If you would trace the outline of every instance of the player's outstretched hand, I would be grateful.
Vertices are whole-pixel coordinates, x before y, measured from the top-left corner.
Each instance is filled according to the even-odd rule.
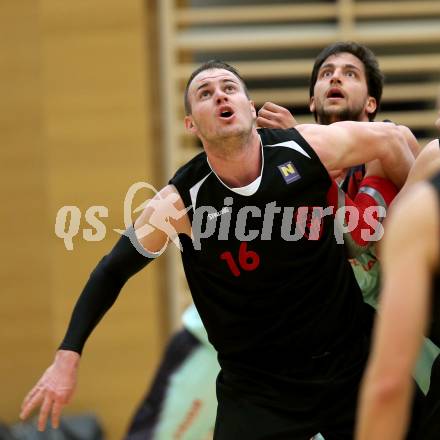
[[[269,128],[276,128],[285,129],[294,127],[298,124],[293,115],[285,108],[276,104],[270,102],[266,102],[261,108],[258,113],[256,122],[258,127]]]
[[[20,418],[24,421],[36,408],[40,407],[38,422],[38,431],[44,431],[48,417],[51,416],[51,423],[53,428],[58,428],[63,407],[69,402],[73,395],[76,386],[80,355],[76,352],[65,350],[59,350],[56,355],[53,363],[45,372],[37,383],[27,395],[24,400],[21,407]]]

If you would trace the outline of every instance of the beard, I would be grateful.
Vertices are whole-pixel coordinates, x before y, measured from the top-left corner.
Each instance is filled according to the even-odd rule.
[[[324,125],[328,125],[335,122],[346,121],[358,121],[363,120],[362,115],[363,117],[364,107],[352,108],[348,108],[348,107],[336,109],[328,109],[321,107],[322,108],[317,108],[314,114],[316,121],[320,124]]]

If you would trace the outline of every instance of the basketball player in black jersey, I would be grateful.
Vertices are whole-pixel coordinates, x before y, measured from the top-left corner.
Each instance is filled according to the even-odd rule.
[[[367,354],[362,297],[351,270],[342,244],[338,244],[328,194],[333,184],[328,173],[378,158],[386,174],[399,188],[403,185],[413,160],[406,140],[393,124],[344,122],[328,126],[304,125],[288,130],[255,129],[256,112],[238,72],[227,64],[214,62],[204,65],[190,77],[185,98],[187,113],[185,127],[200,138],[205,150],[177,172],[170,182],[148,205],[135,223],[95,268],[76,305],[67,333],[54,362],[24,400],[21,417],[26,418],[34,408],[40,406],[39,429],[44,429],[49,414],[57,427],[62,408],[73,394],[81,351],[89,334],[115,300],[127,279],[161,254],[171,239],[182,248],[182,259],[190,289],[211,341],[218,352],[221,369],[217,389],[219,403],[215,435],[217,440],[308,439],[319,430],[327,440],[352,438],[357,389]],[[152,214],[167,221],[167,228],[157,228],[145,235]],[[171,238],[163,232],[171,225],[176,233]]]
[[[381,313],[376,324],[373,348],[364,379],[358,413],[357,440],[374,440],[383,438],[399,440],[403,438],[407,429],[409,408],[413,392],[412,382],[410,378],[424,335],[428,335],[435,344],[440,345],[440,155],[440,140],[436,139],[430,142],[422,151],[415,163],[405,186],[391,212],[383,245],[384,288],[381,297]],[[440,361],[437,357],[432,369],[431,382],[417,438],[424,440],[435,440],[440,438]],[[436,123],[440,130],[440,116]],[[430,179],[418,183],[423,178]]]
[[[200,334],[204,329],[201,322],[194,328],[194,322],[190,322],[192,327],[185,327],[174,335],[162,364],[157,373],[151,389],[146,396],[136,413],[126,438],[133,440],[138,437],[164,439],[178,431],[196,399],[203,402],[205,410],[211,406],[211,399],[215,400],[215,394],[200,394],[208,388],[213,376],[196,359],[195,350],[205,351],[207,357],[216,357],[216,353]],[[312,110],[318,123],[326,124],[342,120],[372,121],[380,104],[383,85],[383,76],[375,56],[366,46],[352,42],[338,42],[325,47],[316,58],[310,82],[310,92],[312,103]],[[364,295],[364,300],[369,304],[375,304],[380,282],[378,264],[374,251],[367,250],[356,260],[351,260],[355,275]],[[375,185],[368,185],[368,177],[364,182],[365,166],[359,166],[350,170],[341,185],[344,191],[353,199],[359,196],[359,190],[374,203],[393,198],[391,193],[386,197],[376,191]],[[298,124],[287,109],[267,101],[258,114],[257,125],[263,127],[288,128]],[[200,431],[208,433],[215,422],[207,414],[198,413],[191,426],[184,434],[184,438],[192,438],[196,435],[191,428],[201,437]],[[193,341],[192,345],[179,344],[178,340],[187,338]],[[412,146],[418,149],[417,142],[412,137]],[[199,374],[198,381],[194,381],[194,370]],[[192,383],[192,393],[188,392],[188,382]],[[378,182],[376,169],[375,181]]]

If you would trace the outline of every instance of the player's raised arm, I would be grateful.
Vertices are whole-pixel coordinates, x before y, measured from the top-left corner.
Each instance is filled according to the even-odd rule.
[[[129,228],[120,238],[110,252],[100,261],[92,272],[74,308],[66,334],[52,364],[24,399],[21,410],[20,417],[25,420],[36,409],[40,407],[38,426],[39,431],[44,431],[48,417],[51,417],[53,427],[58,427],[62,409],[71,399],[75,390],[81,353],[87,339],[100,320],[117,299],[121,289],[130,277],[134,275],[161,254],[171,239],[177,244],[179,232],[190,234],[189,221],[180,196],[174,186],[167,186],[146,204],[145,208],[133,227]]]
[[[327,126],[312,124],[299,125],[295,127],[315,150],[326,168],[330,171],[341,169],[368,162],[375,159],[379,159],[388,178],[398,187],[402,187],[415,159],[400,128],[391,123],[373,122],[364,122],[342,121]]]

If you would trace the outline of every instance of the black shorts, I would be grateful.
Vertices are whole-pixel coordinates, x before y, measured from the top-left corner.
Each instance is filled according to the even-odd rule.
[[[299,372],[281,377],[272,374],[256,376],[223,370],[218,377],[217,384],[218,412],[213,440],[308,440],[319,431],[326,440],[352,440],[354,436],[354,427],[359,387],[368,355],[369,340],[366,338],[353,344],[342,353],[329,353],[325,356],[306,361],[306,368]]]
[[[348,396],[337,403],[339,410],[337,417],[318,420],[316,415],[306,415],[302,416],[277,408],[272,408],[241,398],[232,399],[228,396],[219,399],[218,409],[214,436],[214,440],[310,440],[311,437],[319,432],[324,436],[325,440],[352,440],[354,429],[355,403],[356,399]],[[352,391],[348,390],[352,396]]]

